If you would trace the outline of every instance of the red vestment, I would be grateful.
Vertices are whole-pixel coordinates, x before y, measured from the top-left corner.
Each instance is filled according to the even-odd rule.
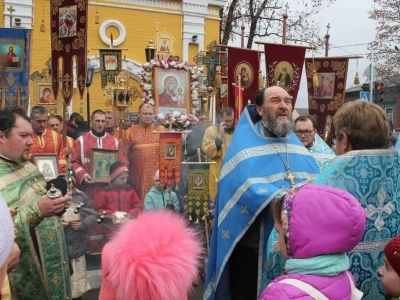
[[[159,145],[159,134],[153,133],[153,131],[165,131],[165,127],[153,124],[146,128],[140,125],[134,125],[129,128],[125,134],[129,164],[129,168],[132,185],[142,202],[144,201],[144,198],[154,184],[154,174],[159,168],[159,158],[160,154]]]
[[[59,162],[60,174],[65,174],[66,168],[66,159],[63,148],[62,138],[60,134],[54,131],[49,129],[45,129],[45,131],[40,135],[33,134],[32,137],[33,145],[32,143],[30,154],[56,154],[58,158]]]
[[[99,194],[96,200],[96,204],[95,209],[101,213],[105,211],[109,217],[110,216],[117,211],[124,212],[128,213],[132,218],[137,216],[143,209],[143,204],[135,192],[132,187],[128,186],[121,188],[117,188],[110,184],[103,189]],[[118,224],[113,224],[112,219],[106,218],[103,223],[103,233],[106,237],[110,239],[115,231],[117,231],[119,227]]]
[[[87,194],[94,208],[96,205],[96,199],[99,192],[104,189],[107,183],[102,183],[84,184],[83,179],[90,171],[90,156],[92,148],[99,148],[119,151],[119,160],[126,165],[127,161],[123,152],[121,144],[117,139],[106,133],[101,137],[97,137],[89,131],[75,140],[71,155],[71,166],[80,190]],[[88,252],[92,254],[100,253],[104,245],[104,239],[101,224],[96,224],[88,231]]]

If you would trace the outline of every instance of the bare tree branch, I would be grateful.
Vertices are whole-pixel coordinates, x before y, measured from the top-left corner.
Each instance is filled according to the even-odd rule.
[[[283,25],[282,16],[286,11],[286,4],[285,0],[230,0],[224,11],[221,29],[221,44],[227,44],[239,31],[243,20],[248,32],[246,35],[248,37],[247,48],[251,48],[254,42],[254,37],[260,37],[271,36],[282,37],[282,27]],[[289,16],[287,23],[287,40],[297,42],[307,42],[316,45],[322,44],[318,26],[312,17],[323,8],[335,2],[337,0],[291,0],[290,3],[303,9],[299,11],[293,11],[289,8],[287,12]]]

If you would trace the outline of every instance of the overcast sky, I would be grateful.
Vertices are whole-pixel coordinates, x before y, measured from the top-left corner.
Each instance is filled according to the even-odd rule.
[[[322,38],[326,33],[328,23],[330,23],[330,43],[332,48],[329,51],[329,56],[344,56],[358,54],[364,55],[364,59],[359,59],[358,68],[361,84],[365,81],[366,77],[362,75],[365,69],[369,66],[370,62],[365,55],[368,53],[367,44],[371,42],[375,36],[375,21],[368,19],[368,11],[372,9],[373,5],[373,0],[337,0],[334,4],[323,10],[313,18],[320,24],[320,34]],[[300,89],[295,107],[302,108],[308,108],[306,80],[305,72],[303,72]],[[346,88],[353,86],[354,77],[357,70],[356,61],[352,59],[349,63],[349,68],[347,78],[347,84]],[[240,40],[238,39],[231,44],[240,45]],[[324,56],[324,49],[318,54],[314,56]],[[262,61],[264,71],[265,73],[265,60]],[[357,46],[349,46],[356,44],[365,44]],[[310,51],[306,56],[312,56]],[[253,48],[257,49],[257,44]]]

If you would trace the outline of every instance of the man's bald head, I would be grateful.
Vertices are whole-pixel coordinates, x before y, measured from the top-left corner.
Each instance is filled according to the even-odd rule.
[[[153,123],[154,119],[154,108],[150,104],[144,103],[139,106],[138,115],[139,121],[139,125],[146,127],[150,126]]]

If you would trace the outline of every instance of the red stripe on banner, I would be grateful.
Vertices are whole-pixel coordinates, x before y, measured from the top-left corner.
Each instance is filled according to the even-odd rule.
[[[237,81],[239,74],[242,78],[241,85],[243,89],[242,105],[243,109],[247,104],[249,99],[251,103],[254,103],[255,96],[259,88],[258,76],[258,72],[260,68],[259,59],[259,52],[249,49],[227,47],[228,55],[228,83],[229,87],[228,98],[228,106],[234,108],[236,101],[233,83]]]
[[[166,183],[169,187],[174,183],[178,184],[180,180],[181,170],[181,133],[160,133],[160,163],[159,168],[160,174],[160,183]]]
[[[292,102],[292,106],[294,107],[296,102],[301,79],[302,72],[304,61],[306,48],[302,47],[278,44],[265,44],[265,55],[268,86],[274,86],[278,85],[285,89],[293,97]]]

